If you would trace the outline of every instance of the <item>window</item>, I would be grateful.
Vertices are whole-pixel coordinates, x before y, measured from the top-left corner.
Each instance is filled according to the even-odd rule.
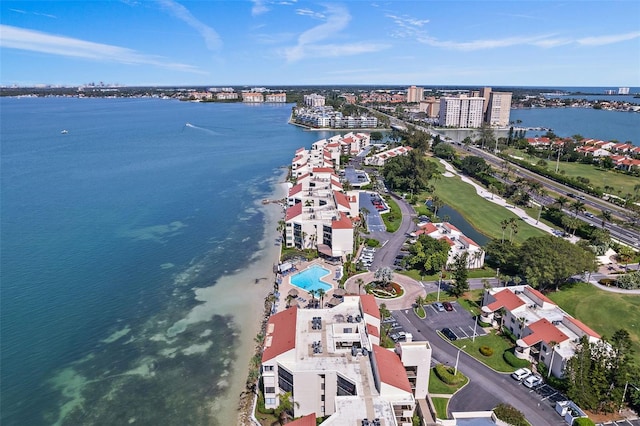
[[[340,396],[353,395],[357,395],[356,391],[356,387],[353,383],[339,375],[337,377],[337,395]]]
[[[266,365],[264,366],[263,367],[263,371],[272,371],[274,370],[274,366],[272,365]]]
[[[275,387],[265,387],[264,392],[267,394],[271,394],[275,393]]]
[[[293,395],[293,377],[292,373],[281,367],[278,370],[278,382],[280,389],[284,392],[291,392]]]
[[[265,398],[265,405],[275,405],[276,403],[276,399],[274,398]]]

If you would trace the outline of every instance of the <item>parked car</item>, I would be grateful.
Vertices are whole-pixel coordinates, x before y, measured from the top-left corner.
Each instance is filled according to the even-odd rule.
[[[534,388],[543,383],[543,380],[541,376],[536,374],[532,374],[524,379],[523,382],[524,385],[529,388]]]
[[[511,377],[515,379],[516,380],[520,381],[531,375],[533,373],[527,368],[520,368],[511,374]]]
[[[451,303],[449,302],[443,302],[443,306],[446,311],[453,311],[453,307]]]
[[[434,304],[433,302],[433,307],[439,312],[444,312],[445,310],[444,306],[443,304],[439,302],[435,302]]]
[[[451,329],[447,328],[443,328],[441,331],[449,340],[453,341],[457,340],[457,336],[455,334]]]

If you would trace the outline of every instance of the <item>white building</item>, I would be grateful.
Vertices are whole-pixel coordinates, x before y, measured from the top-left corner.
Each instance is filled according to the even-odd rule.
[[[314,413],[319,417],[329,416],[322,425],[361,425],[364,419],[380,419],[380,424],[410,426],[417,399],[425,399],[427,394],[431,354],[429,342],[412,342],[400,343],[394,351],[380,347],[380,313],[374,297],[370,295],[358,296],[344,296],[344,302],[330,309],[300,309],[294,307],[273,315],[268,321],[262,357],[262,373],[265,408],[278,407],[280,395],[287,391],[293,395],[294,416],[304,416]]]
[[[467,253],[467,267],[470,269],[482,268],[484,264],[485,253],[481,246],[466,236],[457,228],[453,225],[447,222],[439,223],[422,223],[418,225],[420,229],[411,235],[417,236],[425,234],[432,238],[445,240],[449,244],[450,248],[447,261],[447,265],[452,265],[457,256]]]
[[[314,93],[315,94],[305,95],[303,97],[305,105],[312,107],[320,107],[325,105],[325,97]]]
[[[286,103],[286,93],[270,93],[265,95],[265,102],[272,103]]]
[[[260,103],[264,102],[264,96],[262,93],[256,92],[242,92],[242,101],[248,103]]]
[[[332,168],[313,168],[310,173],[299,176],[295,184],[289,191],[287,200],[288,207],[285,216],[285,247],[295,247],[299,249],[317,248],[320,253],[332,257],[343,257],[354,252],[354,227],[351,217],[358,218],[359,198],[358,192],[343,193],[339,179]]]
[[[574,356],[577,345],[582,336],[586,336],[591,343],[599,340],[601,336],[580,321],[570,316],[543,294],[529,286],[513,286],[511,287],[493,288],[486,291],[484,297],[480,320],[486,323],[500,324],[511,331],[518,339],[515,354],[518,358],[536,361],[544,363],[556,377],[562,377],[567,361]],[[504,310],[504,315],[498,320],[500,310]]]
[[[469,97],[465,95],[461,95],[458,97],[444,97],[440,98],[439,125],[445,127],[476,128],[481,127],[483,119],[483,112],[484,98],[480,97]]]
[[[394,158],[398,156],[406,155],[413,149],[408,146],[402,146],[394,148],[372,155],[372,156],[365,157],[364,161],[365,165],[384,166],[388,160]]]

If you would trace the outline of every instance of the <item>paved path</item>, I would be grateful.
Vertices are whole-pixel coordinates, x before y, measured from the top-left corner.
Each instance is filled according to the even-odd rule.
[[[489,201],[509,209],[516,215],[530,225],[551,234],[558,231],[558,230],[547,225],[530,216],[522,209],[511,204],[505,199],[486,190],[480,185],[474,182],[466,176],[462,175],[450,164],[443,159],[438,160],[442,163],[447,171],[452,174],[460,177],[462,181],[471,185],[476,189],[477,194]],[[580,239],[574,236],[567,239],[572,242],[576,242]]]

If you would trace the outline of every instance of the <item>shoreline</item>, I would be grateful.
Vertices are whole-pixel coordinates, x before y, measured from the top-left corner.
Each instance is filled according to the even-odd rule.
[[[389,132],[393,130],[390,128],[317,128],[311,127],[298,123],[297,123],[290,119],[287,123],[301,128],[307,131],[331,131],[342,132],[363,131],[367,131],[371,132],[375,131],[384,132]]]
[[[212,417],[221,424],[247,424],[253,400],[253,393],[245,394],[247,379],[251,366],[251,360],[256,354],[256,336],[260,331],[265,318],[265,299],[272,290],[275,279],[273,265],[278,262],[281,246],[273,244],[278,234],[276,229],[278,221],[282,219],[282,209],[279,204],[273,203],[263,205],[260,200],[255,200],[256,207],[262,209],[264,216],[264,232],[260,244],[260,251],[247,261],[246,267],[238,273],[221,277],[213,286],[203,290],[207,293],[205,299],[221,307],[219,313],[228,315],[232,317],[238,331],[238,345],[235,349],[235,358],[231,366],[226,389],[223,394],[211,401],[209,409]],[[285,182],[288,171],[277,177],[272,193],[268,195],[268,199],[281,199],[286,195]],[[246,399],[247,394],[250,398],[248,405]]]

